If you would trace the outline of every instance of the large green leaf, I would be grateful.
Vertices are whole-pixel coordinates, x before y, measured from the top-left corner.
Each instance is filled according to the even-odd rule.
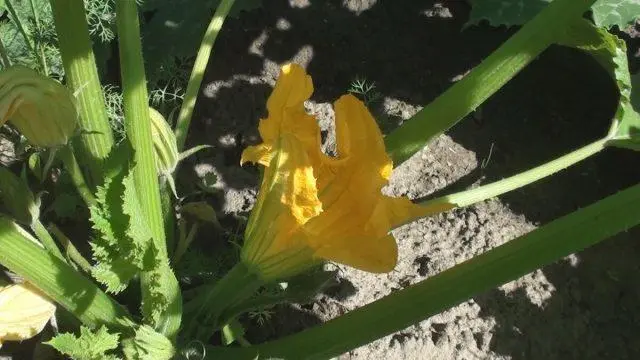
[[[636,0],[598,0],[592,7],[594,21],[599,27],[610,28],[617,25],[619,29],[623,29],[640,17],[640,1]]]

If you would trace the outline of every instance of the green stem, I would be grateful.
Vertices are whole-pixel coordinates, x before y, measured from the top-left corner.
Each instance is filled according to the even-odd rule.
[[[38,54],[35,48],[31,38],[29,34],[24,26],[22,21],[15,10],[13,5],[12,0],[5,0],[4,2],[8,10],[11,15],[13,21],[21,34],[24,38],[28,48],[33,53],[36,58],[38,58]]]
[[[191,227],[188,233],[185,237],[181,236],[177,245],[173,258],[172,264],[175,266],[180,260],[184,254],[195,237],[197,233],[199,227],[198,223],[194,223]]]
[[[154,325],[157,330],[169,338],[174,338],[177,334],[180,325],[182,310],[182,303],[178,282],[169,265],[166,240],[155,157],[152,139],[151,124],[148,103],[148,97],[142,52],[140,28],[136,2],[129,0],[116,0],[116,15],[117,23],[126,132],[133,148],[136,166],[133,170],[134,181],[141,208],[153,235],[153,244],[158,253],[157,258],[161,265],[150,271],[142,272],[141,282],[143,301],[143,311],[146,321]],[[161,294],[167,301],[167,307],[160,319],[155,315],[158,301],[158,295],[155,290],[159,281],[163,283],[165,293]]]
[[[573,20],[578,19],[596,0],[557,0],[552,2],[533,19],[524,25],[520,30],[458,82],[385,138],[386,147],[395,164],[400,164],[422,148],[432,139],[450,128],[485,101],[557,39]]]
[[[264,282],[252,271],[243,262],[239,262],[222,278],[212,286],[206,286],[203,293],[186,305],[186,311],[190,320],[184,330],[183,329],[185,338],[195,338],[205,342],[217,330],[225,324],[221,322],[220,315],[226,310],[232,306],[250,297]]]
[[[2,64],[5,69],[11,66],[11,62],[8,56],[6,49],[2,40],[0,36],[0,57],[2,60]]]
[[[86,273],[90,275],[92,270],[92,266],[91,265],[78,250],[71,241],[55,224],[51,223],[49,226],[52,233],[58,240],[62,245],[65,250],[67,257],[71,260],[77,265]]]
[[[133,323],[127,311],[101,290],[89,279],[79,273],[63,260],[53,256],[36,244],[35,239],[14,223],[4,218],[0,218],[0,264],[12,271],[37,287],[50,298],[71,312],[83,323],[92,328],[102,325],[107,325],[116,330],[125,328]]]
[[[203,38],[191,73],[186,92],[176,124],[175,134],[176,133],[177,148],[179,152],[183,150],[198,94],[207,64],[217,37],[228,13],[235,1],[236,0],[222,0],[218,6],[208,27]]]
[[[51,148],[47,155],[47,158],[43,167],[42,166],[42,171],[40,177],[40,182],[43,183],[46,179],[50,169],[56,157],[57,152],[57,148]]]
[[[53,255],[59,259],[65,261],[64,257],[53,238],[45,227],[39,219],[34,219],[31,225],[31,229],[33,230],[37,237],[47,250]]]
[[[542,165],[502,180],[472,189],[434,199],[421,203],[421,205],[428,206],[436,206],[442,204],[451,204],[457,207],[465,207],[500,195],[527,185],[562,170],[583,160],[599,152],[604,149],[608,139],[601,139],[587,145],[570,153]]]
[[[109,154],[114,144],[113,136],[108,117],[103,94],[92,48],[83,1],[75,0],[49,0],[52,10],[59,41],[60,50],[66,75],[67,84],[76,95],[79,113],[79,126],[81,130],[80,143],[81,147],[76,149],[80,155],[80,162],[88,167],[90,175],[89,184],[92,188],[102,182],[101,166],[103,161]]]
[[[439,274],[348,313],[319,326],[305,330],[299,333],[246,349],[220,348],[207,348],[207,359],[230,358],[242,360],[255,358],[256,354],[263,358],[300,359],[328,359],[410,326],[485,291],[517,278],[521,276],[640,224],[640,214],[637,210],[637,205],[640,201],[640,184],[631,187],[554,221],[527,234],[473,258]]]
[[[65,167],[69,174],[78,192],[89,208],[96,205],[96,199],[85,181],[83,174],[72,149],[70,143],[69,145],[62,147],[59,152],[60,155]]]
[[[169,183],[170,179],[165,181],[161,181],[160,188],[160,193],[164,228],[166,236],[166,244],[168,257],[171,257],[172,253],[175,248],[176,226],[175,227],[176,215],[174,201],[174,196]]]
[[[125,123],[128,138],[135,152],[135,159],[134,178],[137,191],[140,197],[143,212],[146,216],[155,238],[164,241],[165,237],[164,232],[158,178],[153,147],[151,127],[148,105],[148,96],[142,55],[141,40],[136,3],[129,0],[116,0],[116,7],[121,69]],[[166,246],[164,242],[159,249],[166,254]]]
[[[34,45],[38,48],[40,57],[41,67],[42,65],[44,75],[47,76],[49,75],[49,72],[44,51],[42,44],[34,43]],[[39,33],[41,30],[38,11],[35,6],[34,0],[30,0],[31,8],[35,23],[36,28]]]

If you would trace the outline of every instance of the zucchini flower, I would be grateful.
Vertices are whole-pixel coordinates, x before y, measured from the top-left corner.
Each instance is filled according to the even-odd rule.
[[[362,102],[352,95],[344,95],[334,103],[336,124],[337,156],[331,157],[322,153],[320,146],[320,132],[316,119],[305,113],[303,104],[313,93],[312,80],[299,65],[290,64],[283,67],[275,87],[267,103],[268,117],[260,121],[258,128],[264,143],[246,148],[242,155],[241,163],[249,161],[264,165],[265,169],[258,198],[247,225],[241,256],[244,263],[258,273],[263,280],[271,280],[296,274],[322,261],[332,261],[375,273],[389,272],[395,267],[397,260],[397,246],[390,230],[414,219],[447,210],[446,206],[427,208],[413,204],[409,199],[387,197],[380,192],[388,182],[393,166],[386,152],[382,135],[373,117]]]
[[[40,292],[28,284],[15,284],[1,287],[0,288],[0,347],[4,341],[20,341],[28,339],[40,333],[49,320],[54,315],[55,309],[55,305],[44,297]]]
[[[0,72],[0,126],[8,121],[33,145],[43,147],[54,147],[66,144],[75,131],[77,123],[77,113],[72,93],[63,85],[28,68],[20,66],[13,66]]]

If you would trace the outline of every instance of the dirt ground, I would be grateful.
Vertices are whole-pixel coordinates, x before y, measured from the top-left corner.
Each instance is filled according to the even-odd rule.
[[[345,92],[355,78],[373,81],[382,98],[371,106],[386,131],[402,123],[466,73],[507,38],[514,30],[463,26],[470,10],[465,2],[352,0],[338,1],[288,1],[266,2],[264,7],[226,22],[209,66],[189,142],[216,145],[216,156],[200,156],[192,168],[199,174],[215,173],[219,178],[215,186],[222,190],[216,205],[225,214],[247,213],[256,196],[257,172],[254,167],[238,167],[239,154],[246,145],[258,141],[256,123],[265,112],[264,105],[282,63],[293,60],[305,66],[314,79],[315,91],[307,109],[318,116],[329,149],[331,145],[332,102]],[[477,295],[468,301],[399,332],[340,356],[344,359],[640,359],[640,344],[636,340],[640,327],[640,231],[636,228],[496,289]],[[386,192],[415,199],[439,195],[498,180],[557,157],[604,135],[616,104],[616,91],[607,76],[590,57],[566,48],[552,47],[468,118],[396,169]],[[340,284],[313,303],[280,308],[277,314],[249,339],[256,342],[284,335],[331,318],[431,276],[640,180],[639,155],[626,150],[610,149],[559,174],[497,199],[415,222],[394,231],[401,252],[397,270],[385,275],[373,275],[340,266]],[[627,34],[633,70],[637,72],[638,40],[635,29]]]

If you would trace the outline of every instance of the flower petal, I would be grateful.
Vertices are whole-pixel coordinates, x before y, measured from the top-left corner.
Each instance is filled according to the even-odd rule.
[[[287,64],[282,67],[280,74],[273,91],[267,102],[268,118],[260,121],[259,130],[261,136],[264,142],[274,142],[285,131],[291,132],[297,135],[295,124],[304,122],[298,117],[306,115],[304,109],[304,101],[308,100],[313,92],[313,84],[311,78],[300,65],[292,64]]]
[[[313,92],[313,86],[312,79],[300,65],[294,64],[287,64],[281,67],[281,71],[274,89],[267,102],[267,109],[271,112],[277,112],[282,110],[282,109],[301,105],[310,97]]]
[[[40,333],[46,324],[53,315],[55,311],[55,305],[42,296],[39,291],[28,284],[15,284],[0,288],[0,346],[3,341],[15,340],[16,341],[28,339]]]
[[[426,214],[427,210],[419,207],[406,198],[392,198],[383,195],[381,191],[388,181],[392,168],[392,162],[386,153],[382,135],[373,117],[364,104],[352,95],[341,96],[335,104],[336,131],[338,160],[321,163],[318,179],[320,198],[324,211],[306,223],[304,229],[308,235],[309,246],[316,250],[316,256],[349,265],[363,270],[375,272],[388,271],[393,268],[397,259],[397,248],[392,236],[388,234],[390,230],[411,218]]]
[[[349,94],[341,96],[334,104],[336,121],[336,134],[337,150],[340,157],[354,157],[360,160],[370,159],[376,162],[387,164],[390,160],[386,152],[383,139],[382,134],[375,120],[364,104],[353,95]]]
[[[257,162],[267,167],[273,155],[275,143],[283,136],[294,136],[305,145],[305,150],[314,161],[318,161],[323,154],[320,149],[320,130],[315,118],[305,113],[304,101],[308,100],[314,90],[311,78],[302,67],[296,64],[288,64],[281,67],[281,72],[273,91],[267,102],[268,117],[260,121],[259,130],[263,143],[257,146],[250,146],[243,154],[241,163],[248,161]]]
[[[361,237],[325,238],[321,246],[316,250],[314,255],[321,258],[350,266],[362,270],[374,273],[384,273],[393,270],[396,264],[398,253],[396,242],[392,235],[387,235],[379,238]]]
[[[242,250],[242,258],[262,270],[263,276],[267,276],[264,270],[279,267],[281,271],[272,270],[282,276],[282,268],[296,268],[299,262],[295,259],[283,256],[283,254],[292,254],[309,251],[305,240],[299,236],[294,236],[301,226],[310,219],[318,215],[322,210],[321,204],[317,196],[317,190],[312,166],[304,147],[298,139],[292,136],[283,136],[276,145],[276,151],[264,173],[258,199],[251,214],[245,234],[245,244]],[[286,263],[289,259],[297,264]],[[308,261],[304,260],[302,265]]]
[[[258,163],[264,166],[268,166],[273,156],[272,147],[269,145],[263,143],[258,145],[252,146],[248,146],[242,153],[240,163],[242,165],[247,162],[251,162]]]

